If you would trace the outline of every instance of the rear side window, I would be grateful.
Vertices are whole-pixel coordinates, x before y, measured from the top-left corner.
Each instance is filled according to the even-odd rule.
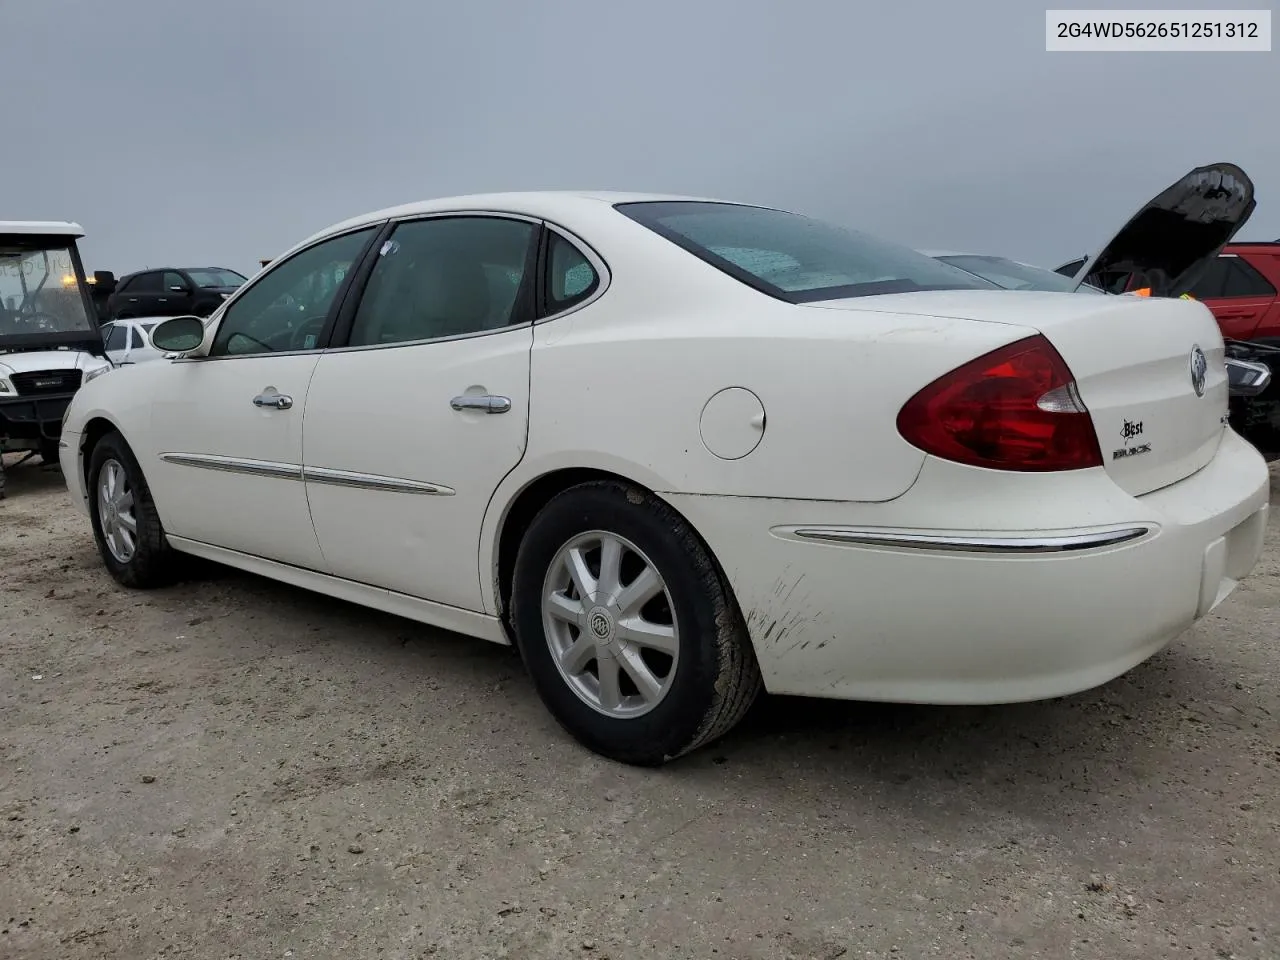
[[[160,273],[151,272],[138,275],[129,282],[125,289],[129,293],[158,293],[163,291]]]
[[[1220,259],[1231,259],[1233,263],[1232,268],[1228,274],[1222,295],[1226,297],[1270,297],[1276,294],[1275,288],[1255,267],[1242,257]]]
[[[561,312],[589,298],[598,288],[600,281],[599,275],[584,253],[567,239],[554,231],[549,231],[546,285],[546,307],[544,312],[549,315]]]
[[[773,209],[704,201],[660,201],[617,204],[617,210],[733,277],[775,298],[794,303],[927,290],[1000,289],[997,285],[908,248],[804,216]]]
[[[1217,257],[1206,269],[1191,291],[1192,295],[1200,299],[1244,297],[1268,297],[1276,295],[1276,290],[1260,272],[1240,256],[1226,255]]]

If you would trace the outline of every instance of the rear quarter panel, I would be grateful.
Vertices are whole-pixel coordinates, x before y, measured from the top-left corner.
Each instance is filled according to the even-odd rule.
[[[595,466],[620,472],[634,464],[634,476],[659,492],[873,502],[891,500],[911,488],[925,455],[898,435],[895,417],[904,403],[929,381],[975,356],[1030,333],[1013,326],[880,313],[806,309],[777,301],[747,289],[725,301],[646,303],[651,297],[617,282],[599,302],[538,328],[532,353],[529,452],[516,475],[534,475],[563,466]],[[715,455],[704,441],[703,412],[712,396],[734,386],[754,392],[765,411],[756,448],[734,460]]]

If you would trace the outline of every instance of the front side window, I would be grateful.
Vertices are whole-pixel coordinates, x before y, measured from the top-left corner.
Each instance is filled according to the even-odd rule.
[[[363,252],[378,227],[371,227],[322,241],[273,266],[228,307],[220,323],[209,356],[257,354],[315,349],[346,275]]]
[[[382,345],[457,336],[495,330],[530,319],[527,277],[536,227],[527,221],[475,216],[437,218],[401,223],[382,246],[355,315],[349,341],[350,346]]]
[[[796,303],[928,290],[999,289],[988,281],[907,248],[854,231],[792,213],[765,208],[703,201],[661,201],[617,204],[617,210],[744,283],[781,300]]]
[[[119,350],[125,348],[127,344],[128,330],[123,324],[116,324],[111,327],[105,342],[105,349],[112,351]]]
[[[164,272],[162,284],[166,292],[178,292],[187,290],[188,286],[181,274],[174,272]]]

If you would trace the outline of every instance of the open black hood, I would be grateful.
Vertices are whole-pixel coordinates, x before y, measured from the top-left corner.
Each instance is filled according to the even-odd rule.
[[[1217,163],[1195,168],[1145,204],[1112,238],[1097,255],[1087,260],[1074,276],[1078,286],[1085,283],[1114,292],[1147,287],[1153,296],[1176,297],[1189,291],[1204,270],[1247,221],[1256,207],[1253,182],[1241,168],[1231,163]]]

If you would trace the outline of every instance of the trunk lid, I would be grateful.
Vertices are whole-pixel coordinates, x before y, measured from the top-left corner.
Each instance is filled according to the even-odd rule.
[[[807,306],[857,311],[870,310],[1006,324],[1045,335],[1070,367],[1082,399],[1091,414],[1109,476],[1134,497],[1156,490],[1191,475],[1211,461],[1224,434],[1228,392],[1223,340],[1211,312],[1199,302],[1180,299],[1082,296],[1068,293],[1004,291],[938,291],[830,301]]]
[[[1074,274],[1077,285],[1085,283],[1115,293],[1141,288],[1149,288],[1151,296],[1178,297],[1190,291],[1196,280],[1250,217],[1256,207],[1253,182],[1239,166],[1228,163],[1217,163],[1195,168],[1155,196],[1133,215],[1095,256],[1088,258]]]

